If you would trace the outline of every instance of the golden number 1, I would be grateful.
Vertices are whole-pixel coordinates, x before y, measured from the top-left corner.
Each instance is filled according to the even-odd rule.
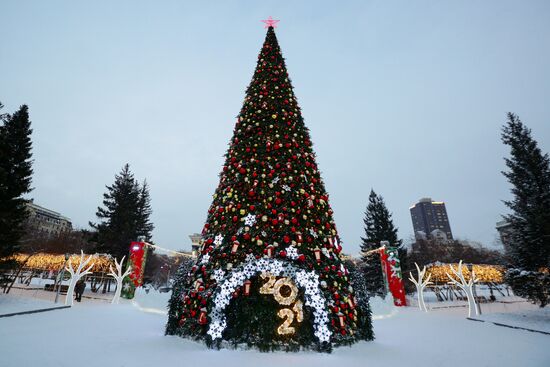
[[[296,314],[296,321],[300,323],[301,322],[303,321],[303,305],[301,301],[299,300],[297,300],[294,305],[293,310]]]

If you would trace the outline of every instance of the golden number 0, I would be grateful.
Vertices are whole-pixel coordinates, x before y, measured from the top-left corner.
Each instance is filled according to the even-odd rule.
[[[288,305],[292,304],[295,300],[297,296],[298,290],[292,281],[288,278],[281,278],[275,282],[273,289],[273,295],[277,302],[283,305]],[[284,286],[290,287],[291,291],[288,296],[284,296],[281,292],[281,288]]]

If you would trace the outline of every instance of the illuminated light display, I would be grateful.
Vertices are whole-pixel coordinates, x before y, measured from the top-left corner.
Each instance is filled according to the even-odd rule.
[[[497,265],[473,264],[472,268],[478,280],[478,283],[495,283],[500,284],[504,283],[504,278],[505,268]],[[432,282],[441,284],[447,283],[449,279],[446,273],[449,271],[449,266],[458,271],[458,264],[440,264],[428,265],[425,276],[430,276]],[[463,268],[463,276],[467,282],[470,278],[470,270],[465,265]],[[455,277],[451,274],[455,280],[460,280]]]
[[[295,282],[296,286],[304,290],[304,299],[305,305],[311,307],[313,312],[313,324],[314,334],[320,342],[329,342],[332,334],[328,327],[329,320],[326,308],[326,300],[320,290],[319,283],[319,276],[313,271],[308,272],[281,260],[264,258],[257,260],[250,256],[245,263],[237,267],[219,279],[220,284],[213,299],[214,305],[207,333],[214,340],[222,338],[222,334],[227,326],[227,322],[224,311],[233,297],[233,292],[239,287],[243,285],[246,280],[259,273],[261,278],[268,280],[260,289],[261,294],[273,294],[273,287],[277,280],[277,276],[288,278]],[[303,305],[301,301],[296,301],[293,308],[283,312],[287,315],[292,314],[293,320],[303,320]],[[283,332],[283,328],[279,327],[276,332]],[[287,318],[282,322],[290,324]]]
[[[303,320],[303,303],[299,300],[297,300],[294,305],[293,310],[295,312],[296,316],[296,321],[298,322],[302,322]]]
[[[276,277],[274,275],[267,273],[262,273],[261,276],[262,279],[268,279],[268,281],[260,288],[259,292],[262,294],[273,294],[273,288],[276,281]]]
[[[280,325],[277,330],[278,334],[283,335],[294,334],[295,332],[295,328],[291,326],[290,326],[294,320],[294,313],[291,309],[285,308],[284,309],[280,309],[278,312],[278,316],[284,320],[283,324]]]
[[[58,271],[62,268],[65,262],[65,258],[63,254],[38,253],[31,256],[25,264],[26,267],[39,270],[50,271],[48,270]],[[102,272],[106,273],[109,272],[109,267],[114,265],[114,260],[110,255],[102,254],[94,255],[93,266],[91,270],[93,272]],[[23,263],[28,258],[29,254],[19,253],[9,257],[19,263]],[[80,255],[71,255],[70,258],[73,269],[76,269],[80,263]]]
[[[297,287],[294,284],[289,278],[281,278],[274,283],[273,290],[273,294],[275,299],[279,304],[284,305],[289,305],[293,303],[297,297],[298,291]],[[282,290],[283,287],[288,287],[290,290],[290,292],[287,296],[283,295]]]

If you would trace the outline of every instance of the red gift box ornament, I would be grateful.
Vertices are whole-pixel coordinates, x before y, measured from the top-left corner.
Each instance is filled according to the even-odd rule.
[[[319,263],[321,262],[321,251],[317,246],[314,250],[315,258],[318,264]]]
[[[203,283],[202,279],[198,279],[195,283],[195,290],[200,291],[198,290],[202,287]]]
[[[244,283],[244,289],[243,293],[246,297],[247,296],[250,294],[251,281],[247,279]]]
[[[237,252],[239,245],[239,241],[234,241],[231,249],[231,253],[234,254]]]
[[[345,326],[345,316],[341,313],[339,311],[338,316],[341,329],[342,328],[346,327]]]
[[[204,325],[206,325],[208,323],[207,314],[207,310],[206,308],[202,308],[199,317],[199,324]]]

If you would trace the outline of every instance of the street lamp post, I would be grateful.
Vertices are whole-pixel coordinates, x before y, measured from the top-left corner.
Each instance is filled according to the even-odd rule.
[[[63,279],[66,266],[66,264],[69,258],[69,254],[67,252],[65,255],[65,261],[62,268],[61,274],[58,281],[56,295],[54,303],[57,303],[58,301],[60,291],[61,283]]]

